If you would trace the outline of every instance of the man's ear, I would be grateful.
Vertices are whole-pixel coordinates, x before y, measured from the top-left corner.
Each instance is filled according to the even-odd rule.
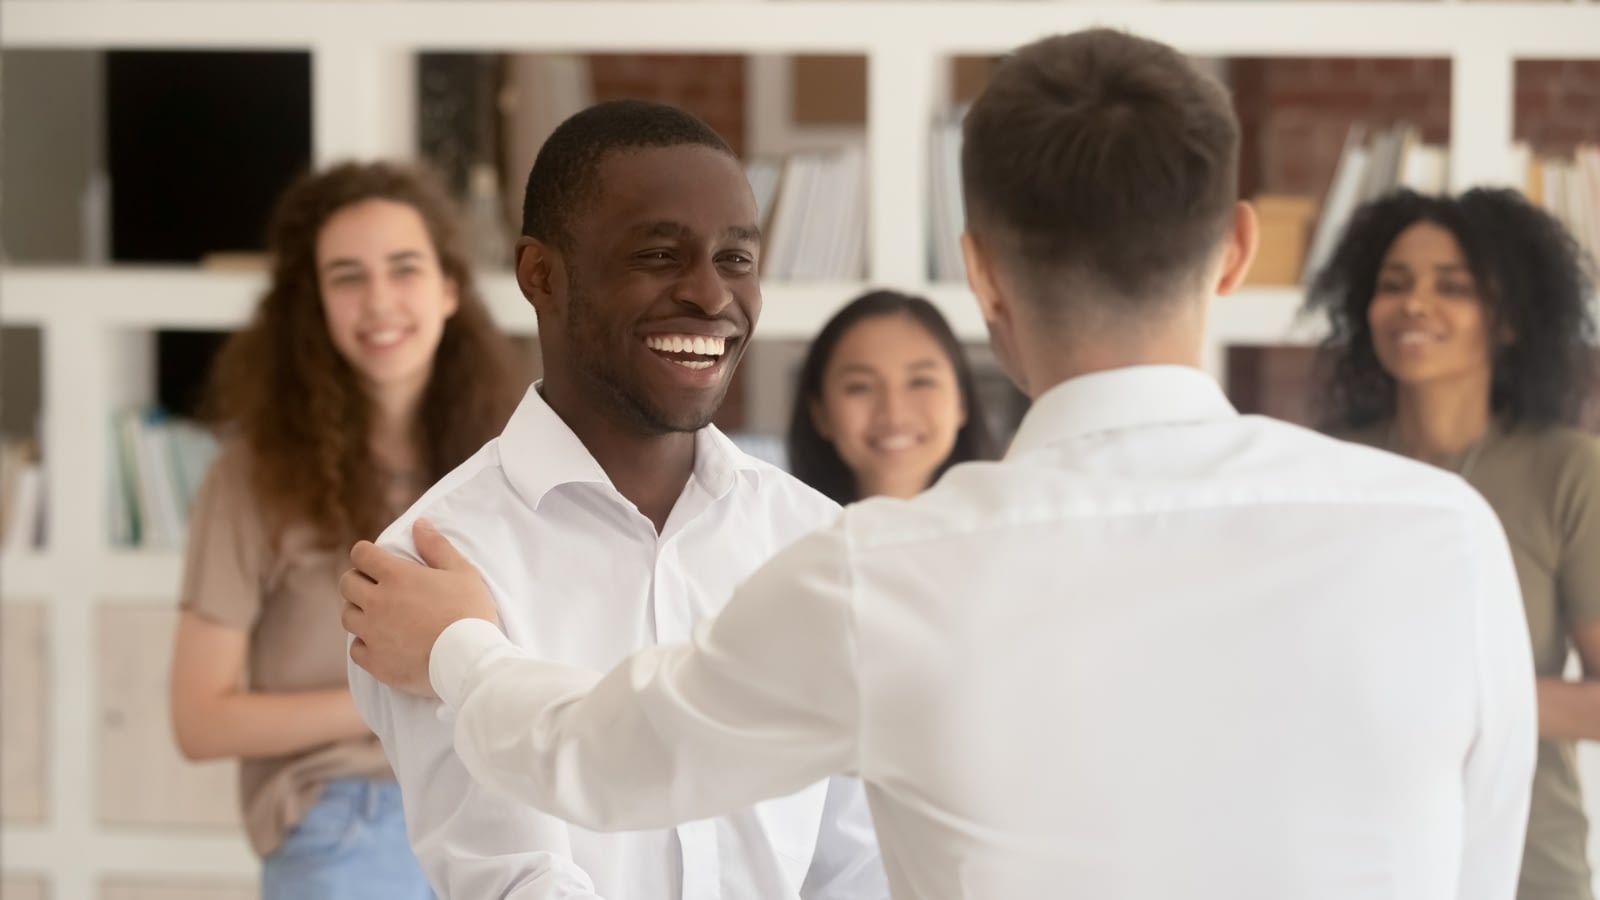
[[[976,298],[985,321],[992,323],[1000,319],[1009,317],[1009,312],[995,278],[995,273],[990,254],[970,231],[964,231],[960,237],[960,241],[968,285]]]
[[[565,283],[564,261],[555,248],[535,238],[523,236],[518,238],[515,249],[515,272],[518,286],[540,317],[561,313],[559,308],[564,302],[564,292],[558,292],[554,287]]]
[[[969,231],[962,234],[961,242],[968,283],[976,298],[988,332],[990,345],[1002,370],[1024,394],[1029,393],[1028,381],[1021,358],[1021,351],[1018,345],[1018,313],[1010,294],[1001,287],[1000,278],[993,256],[982,240]]]
[[[1253,206],[1245,201],[1239,201],[1234,204],[1233,220],[1223,251],[1222,264],[1212,291],[1214,296],[1223,296],[1231,293],[1242,284],[1252,265],[1259,243],[1259,219]]]

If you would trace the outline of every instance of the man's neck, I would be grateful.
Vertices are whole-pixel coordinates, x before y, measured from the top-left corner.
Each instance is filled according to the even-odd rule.
[[[1100,312],[1128,305],[1127,301],[1080,298],[1077,309],[1065,321],[1036,318],[1029,303],[1016,303],[1014,359],[1030,399],[1035,399],[1067,380],[1095,373],[1138,366],[1166,365],[1202,368],[1209,298],[1173,299],[1162,308],[1152,308],[1138,315],[1118,316]]]
[[[1154,335],[1086,334],[1077,339],[1036,348],[1029,354],[1031,360],[1025,361],[1028,392],[1033,400],[1056,386],[1077,377],[1124,368],[1161,365],[1203,368],[1202,335],[1190,329],[1170,329]]]
[[[547,381],[539,391],[550,407],[574,433],[600,466],[617,490],[646,516],[659,534],[692,473],[695,461],[695,433],[644,434],[636,427],[620,423],[597,403],[587,402],[577,395]]]

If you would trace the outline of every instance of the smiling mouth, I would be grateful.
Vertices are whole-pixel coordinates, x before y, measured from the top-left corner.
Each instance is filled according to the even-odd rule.
[[[699,335],[656,335],[645,338],[645,345],[661,358],[690,370],[702,370],[712,368],[724,358],[727,348],[727,338]]]
[[[411,329],[401,327],[374,330],[361,334],[359,338],[362,344],[376,350],[385,350],[396,346],[404,341],[410,335]]]
[[[921,443],[915,435],[899,434],[876,438],[870,442],[873,447],[879,451],[894,452],[911,449]]]
[[[1419,331],[1407,331],[1399,334],[1397,340],[1402,347],[1421,346],[1439,343],[1441,338],[1428,333]]]

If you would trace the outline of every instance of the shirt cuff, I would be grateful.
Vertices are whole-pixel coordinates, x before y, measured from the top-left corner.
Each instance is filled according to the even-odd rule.
[[[469,678],[483,659],[516,649],[498,626],[484,619],[467,618],[451,623],[436,639],[429,656],[429,679],[434,692],[451,710],[459,710],[469,688]]]

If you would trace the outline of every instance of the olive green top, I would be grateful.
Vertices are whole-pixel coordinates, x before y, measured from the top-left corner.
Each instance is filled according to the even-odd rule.
[[[1600,623],[1600,440],[1572,429],[1549,428],[1494,428],[1457,464],[1464,478],[1485,497],[1497,514],[1508,537],[1522,592],[1538,677],[1562,677],[1576,628]],[[1588,829],[1572,741],[1541,740],[1534,781],[1531,812],[1518,900],[1592,900],[1592,878],[1587,858]],[[1348,435],[1351,440],[1395,451],[1392,425],[1385,423]]]

